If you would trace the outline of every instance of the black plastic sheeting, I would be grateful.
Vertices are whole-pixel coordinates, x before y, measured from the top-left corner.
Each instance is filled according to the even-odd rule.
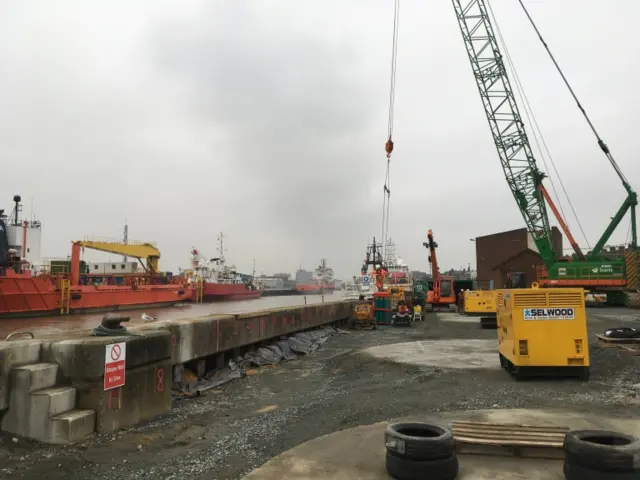
[[[282,337],[265,346],[229,361],[226,368],[208,372],[198,381],[183,385],[179,394],[198,394],[203,391],[220,386],[233,380],[242,377],[245,370],[262,366],[278,364],[282,362],[296,359],[300,356],[315,352],[333,336],[350,333],[332,326],[325,326],[320,328],[304,332],[300,332],[288,337]]]
[[[628,327],[617,327],[608,329],[604,332],[604,336],[610,338],[622,339],[631,338],[640,338],[640,331],[634,328]]]

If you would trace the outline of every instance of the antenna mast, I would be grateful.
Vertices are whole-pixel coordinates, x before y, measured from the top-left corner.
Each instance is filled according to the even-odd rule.
[[[126,246],[128,243],[128,221],[129,220],[125,219],[125,222],[123,234],[123,242]],[[128,257],[125,255],[123,258],[125,264],[127,263]]]

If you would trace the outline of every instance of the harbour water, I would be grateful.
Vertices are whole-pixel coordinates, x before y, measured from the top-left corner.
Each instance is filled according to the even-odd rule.
[[[211,314],[233,314],[246,313],[273,308],[319,303],[337,301],[342,300],[342,292],[338,291],[324,295],[315,295],[303,296],[299,295],[287,296],[263,297],[259,299],[236,301],[198,304],[188,303],[172,307],[128,310],[121,310],[117,312],[131,316],[130,324],[146,323],[141,319],[142,313],[163,320],[205,316]],[[0,338],[3,339],[12,332],[23,331],[32,332],[36,338],[59,333],[66,330],[71,330],[92,328],[99,325],[106,312],[75,315],[9,319],[0,320]]]

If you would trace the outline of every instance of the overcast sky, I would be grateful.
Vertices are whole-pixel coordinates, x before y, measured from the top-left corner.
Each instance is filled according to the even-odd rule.
[[[43,224],[43,254],[48,258],[68,255],[71,240],[92,236],[120,237],[126,217],[132,239],[156,241],[162,251],[161,268],[187,267],[190,247],[195,244],[205,255],[214,255],[217,232],[226,232],[229,259],[248,272],[255,257],[258,272],[293,271],[301,265],[312,269],[325,256],[341,278],[358,272],[367,242],[380,236],[393,10],[393,0],[183,1],[5,0],[0,7],[0,161],[3,167],[3,206],[8,209],[13,193],[21,193],[27,214],[33,209]],[[428,228],[434,229],[443,269],[475,263],[473,237],[525,226],[501,171],[450,1],[401,0],[390,228],[399,253],[413,269],[429,270],[423,243]],[[640,67],[639,43],[633,31],[640,6],[636,0],[599,1],[527,0],[527,5],[590,115],[631,183],[640,189],[640,163],[637,159],[640,97],[636,86]],[[534,112],[591,244],[595,242],[624,198],[625,193],[515,0],[493,0],[492,5]],[[629,226],[627,220],[611,243],[623,243]]]

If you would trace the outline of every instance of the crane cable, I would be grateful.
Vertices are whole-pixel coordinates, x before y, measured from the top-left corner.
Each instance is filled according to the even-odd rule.
[[[625,187],[629,185],[627,180],[610,152],[608,147],[601,138],[573,90],[547,44],[529,13],[522,0],[518,0],[524,12],[535,31],[553,63],[580,110],[595,136],[599,146],[605,154]]]
[[[528,122],[532,127],[532,131],[535,142],[546,170],[549,171],[545,156],[545,152],[550,162],[578,226],[588,247],[591,248],[590,244],[576,211],[566,189],[557,167],[545,140],[525,91],[523,87],[507,46],[490,3],[487,1],[488,8],[504,51],[507,62],[511,71],[512,71],[517,92],[525,108],[524,110]],[[552,177],[548,177],[559,207],[562,217],[567,220],[559,195]]]
[[[385,145],[386,156],[387,160],[385,181],[383,191],[382,237],[382,257],[385,258],[385,254],[389,224],[390,184],[390,160],[394,145],[392,138],[395,108],[395,93],[397,52],[399,23],[399,12],[400,0],[395,0],[394,5],[393,32],[393,37],[391,61],[390,86],[389,99],[388,126],[388,139]]]

